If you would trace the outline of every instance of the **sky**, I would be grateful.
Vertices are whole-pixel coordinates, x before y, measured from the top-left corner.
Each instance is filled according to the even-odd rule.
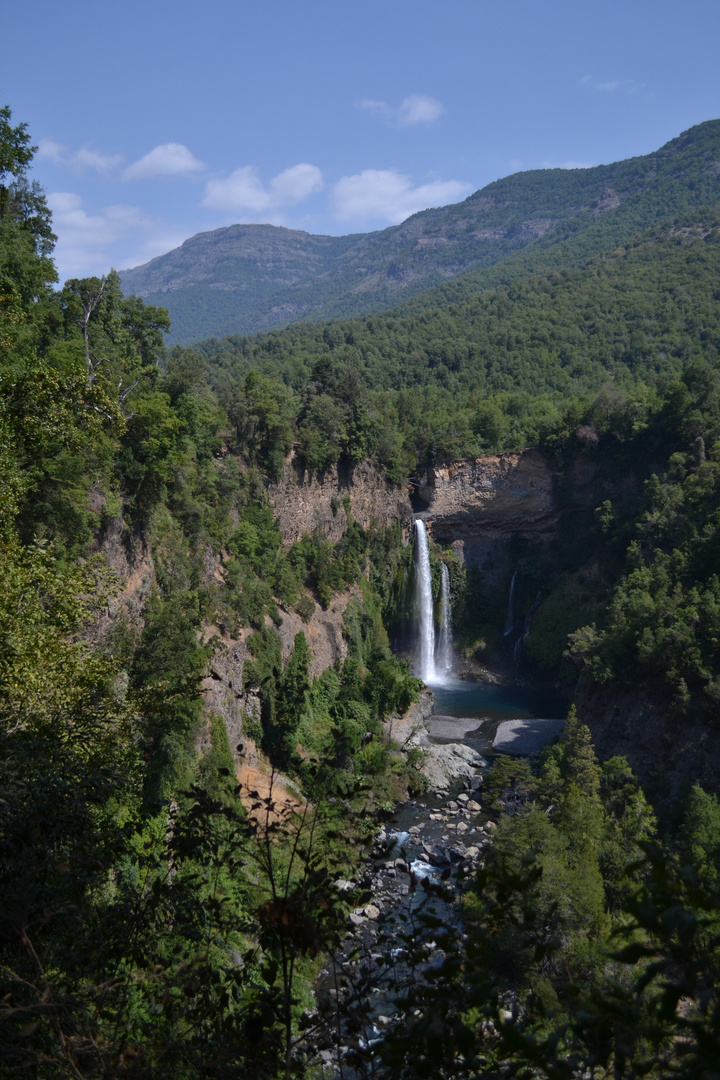
[[[716,0],[508,0],[237,0],[92,0],[25,0],[4,9],[0,104],[12,107],[14,123],[25,121],[37,151],[31,174],[46,190],[58,239],[55,255],[61,280],[140,265],[198,233],[238,222],[264,222],[335,236],[387,227],[426,207],[454,203],[494,180],[517,171],[548,167],[586,167],[651,152],[694,124],[720,117],[720,3]]]

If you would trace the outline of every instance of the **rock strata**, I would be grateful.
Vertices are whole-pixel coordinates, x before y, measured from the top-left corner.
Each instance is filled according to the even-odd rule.
[[[507,536],[517,533],[528,538],[551,535],[554,531],[558,513],[553,494],[553,474],[545,457],[538,450],[528,450],[521,453],[509,453],[459,461],[444,468],[430,470],[417,489],[417,496],[425,506],[421,516],[431,528],[444,532],[451,526],[455,537],[491,531]]]
[[[318,528],[330,539],[336,542],[343,536],[348,524],[348,513],[366,529],[373,523],[388,526],[399,520],[405,529],[412,530],[412,510],[407,489],[390,483],[366,461],[348,470],[333,466],[320,476],[309,474],[292,454],[285,462],[282,479],[268,489],[269,498],[280,524],[284,543],[291,544]]]

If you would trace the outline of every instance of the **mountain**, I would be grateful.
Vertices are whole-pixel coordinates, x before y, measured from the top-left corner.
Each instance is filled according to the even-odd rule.
[[[169,309],[173,325],[172,342],[189,343],[213,336],[253,333],[299,321],[367,314],[396,304],[467,272],[502,265],[524,252],[523,271],[553,264],[552,251],[571,240],[585,239],[559,258],[564,264],[615,246],[636,233],[699,206],[714,206],[720,202],[720,120],[713,120],[693,127],[652,154],[609,165],[577,170],[547,169],[518,173],[492,183],[460,203],[415,214],[400,225],[376,232],[339,237],[323,236],[267,225],[237,225],[196,235],[171,252],[121,274],[124,291]]]

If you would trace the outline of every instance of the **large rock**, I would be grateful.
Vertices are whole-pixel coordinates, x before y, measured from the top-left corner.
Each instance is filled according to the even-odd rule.
[[[425,748],[426,758],[420,770],[428,780],[431,790],[445,792],[456,780],[472,778],[478,768],[483,768],[488,764],[477,751],[462,743],[449,743],[440,745],[430,745]]]
[[[425,687],[420,693],[418,700],[402,715],[394,714],[383,724],[388,738],[401,747],[416,746],[426,747],[429,741],[428,732],[430,728],[434,702],[433,692],[429,687]]]
[[[565,721],[561,719],[514,719],[499,723],[493,745],[493,750],[499,753],[521,756],[531,755],[539,751],[545,744],[561,734]]]
[[[455,741],[459,739],[464,739],[466,735],[479,729],[484,720],[476,718],[460,718],[447,715],[434,714],[430,722],[430,737]]]

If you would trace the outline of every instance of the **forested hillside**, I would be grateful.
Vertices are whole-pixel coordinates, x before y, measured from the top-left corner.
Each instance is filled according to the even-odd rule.
[[[397,801],[424,795],[423,748],[391,744],[383,722],[406,711],[422,687],[390,649],[386,626],[397,617],[412,557],[399,526],[356,521],[349,492],[330,506],[340,537],[333,543],[320,528],[286,545],[268,495],[294,448],[297,466],[315,478],[338,464],[345,476],[370,458],[391,483],[465,454],[538,444],[553,467],[559,499],[557,540],[538,558],[516,546],[519,605],[533,677],[613,694],[620,710],[628,687],[651,693],[666,715],[715,729],[720,691],[720,382],[717,206],[697,204],[659,225],[637,220],[633,238],[489,288],[471,276],[400,311],[166,351],[167,312],[122,293],[117,273],[55,285],[52,224],[43,194],[30,180],[30,134],[0,109],[0,1023],[0,1075],[147,1080],[323,1078],[337,1067],[356,1077],[712,1078],[719,1058],[720,802],[692,777],[659,820],[625,759],[597,761],[583,717],[571,707],[563,736],[532,761],[497,756],[476,793],[484,816],[482,851],[463,849],[435,876],[414,871],[404,851],[372,845]],[[436,544],[430,552],[438,583],[443,562],[453,578],[458,633],[487,659],[494,643],[474,640],[482,621],[502,644],[504,618],[481,577]],[[312,679],[312,620],[318,609],[337,618],[338,654]],[[244,658],[225,688],[241,718],[237,743],[223,713],[206,705],[227,655]],[[404,884],[409,912],[394,923],[368,901],[377,874]],[[310,988],[342,942],[349,951],[323,1007]],[[363,1024],[380,981],[389,986],[381,1028]],[[670,175],[675,153],[704,144],[690,140],[657,157],[647,176]],[[441,920],[428,909],[435,897],[454,915]],[[701,150],[696,174],[716,178]],[[583,505],[575,497],[579,475],[588,477]],[[320,1030],[334,1052],[318,1053]],[[267,771],[250,768],[250,748]]]
[[[346,535],[334,545],[320,533],[286,548],[270,508],[249,427],[246,450],[208,384],[199,356],[179,350],[167,357],[161,340],[168,314],[120,293],[117,275],[70,281],[54,292],[53,235],[44,196],[27,178],[32,152],[27,131],[0,112],[0,338],[0,500],[2,597],[0,601],[0,986],[0,1073],[44,1076],[275,1075],[277,1061],[290,1053],[315,956],[342,926],[342,905],[327,872],[348,876],[360,858],[376,815],[420,782],[412,762],[386,741],[381,721],[412,703],[420,684],[391,654],[381,616],[396,567],[404,558],[398,528],[364,530],[346,509]],[[313,682],[307,636],[300,630],[285,661],[277,629],[290,612],[309,622],[318,603],[329,606],[343,594],[345,656]],[[248,702],[241,747],[231,747],[223,718],[204,707],[202,683],[213,655],[227,644],[248,651],[235,697]],[[259,801],[236,780],[238,754],[255,740],[271,765],[290,775]],[[276,445],[287,449],[292,432],[287,426]],[[141,582],[126,599],[133,572]],[[112,566],[129,565],[124,581]]]
[[[456,284],[450,302],[404,311],[318,325],[305,324],[253,338],[205,342],[197,348],[207,360],[210,380],[227,407],[251,369],[284,385],[274,393],[289,415],[296,413],[300,448],[312,468],[324,468],[342,453],[374,457],[396,479],[463,456],[536,444],[557,427],[569,407],[582,413],[600,391],[613,400],[634,399],[649,405],[690,360],[702,357],[714,363],[720,346],[716,281],[720,264],[720,230],[713,210],[637,237],[621,249],[592,258],[585,266],[520,277],[512,284],[478,292],[472,277]]]
[[[601,250],[611,250],[636,234],[698,207],[716,206],[720,198],[720,121],[710,121],[690,129],[654,153],[614,164],[574,170],[550,169],[516,174],[488,185],[459,204],[423,211],[382,232],[341,237],[325,237],[264,225],[237,225],[192,237],[179,248],[140,267],[122,272],[122,289],[168,309],[173,322],[172,341],[187,344],[212,336],[254,332],[303,320],[353,316],[380,310],[474,269],[498,267],[478,275],[477,282],[485,287],[534,269],[574,265]]]

